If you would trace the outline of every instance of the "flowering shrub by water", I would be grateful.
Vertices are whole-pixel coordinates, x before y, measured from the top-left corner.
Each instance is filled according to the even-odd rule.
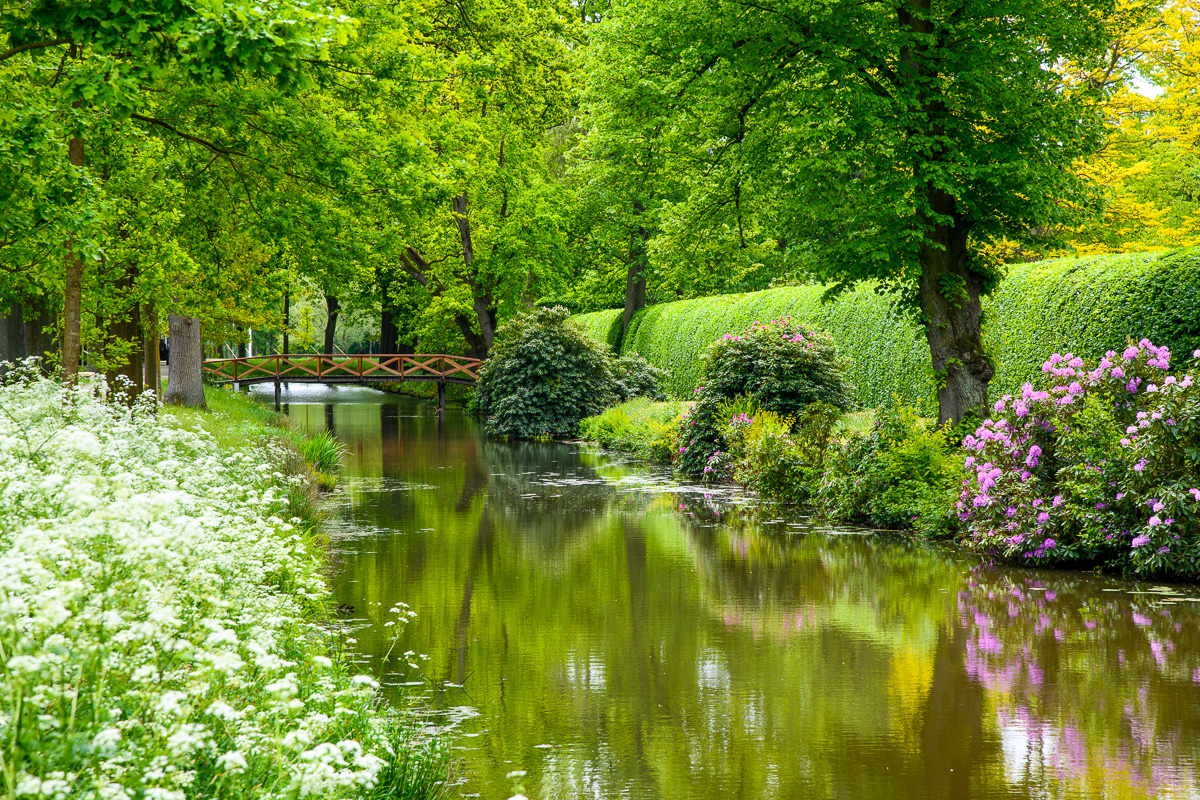
[[[1012,559],[1036,563],[1102,563],[1142,575],[1170,573],[1192,577],[1200,575],[1200,393],[1193,367],[1180,375],[1170,374],[1170,351],[1144,339],[1120,352],[1110,351],[1094,365],[1070,354],[1052,356],[1042,367],[1052,380],[1047,390],[1036,390],[1026,383],[1019,396],[1006,395],[995,403],[992,416],[963,441],[971,474],[956,505],[972,546]]]
[[[6,797],[179,799],[194,797],[254,798],[422,796],[435,790],[444,757],[438,742],[417,740],[396,713],[378,706],[373,677],[351,674],[330,655],[331,633],[318,623],[328,593],[306,534],[286,519],[288,480],[273,465],[272,454],[250,444],[223,450],[204,432],[190,432],[146,401],[130,407],[97,399],[104,386],[85,386],[71,396],[53,381],[26,376],[0,387],[0,680],[0,775]]]
[[[693,404],[682,420],[679,432],[678,465],[684,474],[696,477],[705,475],[705,469],[727,449],[721,429],[720,406],[737,397],[752,397],[755,407],[784,416],[795,416],[810,403],[820,403],[845,410],[852,405],[852,389],[844,374],[844,365],[828,335],[810,326],[786,317],[765,323],[754,323],[740,334],[728,334],[713,344],[704,359],[702,385],[695,390]]]

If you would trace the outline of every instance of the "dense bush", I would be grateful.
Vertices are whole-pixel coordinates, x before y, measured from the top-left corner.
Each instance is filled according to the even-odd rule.
[[[606,448],[633,453],[640,457],[669,462],[675,449],[675,439],[684,406],[683,402],[655,402],[643,396],[609,408],[597,415],[583,420],[580,424],[580,436],[589,441],[593,441]]]
[[[841,409],[826,403],[815,402],[806,406],[794,416],[784,416],[760,408],[752,416],[741,413],[726,422],[723,431],[728,450],[727,462],[735,480],[766,498],[795,503],[810,502],[825,470],[825,462],[836,424],[842,413]],[[720,456],[705,467],[718,471],[714,464],[721,461]]]
[[[679,432],[679,465],[682,473],[695,477],[703,475],[711,457],[726,448],[722,426],[728,420],[729,402],[739,397],[752,398],[755,407],[783,416],[794,415],[811,403],[822,403],[843,409],[850,408],[852,389],[842,371],[842,363],[830,338],[824,333],[789,318],[754,324],[739,334],[728,334],[713,344],[703,360],[704,384],[694,391],[695,401],[684,417]]]
[[[890,528],[914,528],[926,534],[946,535],[954,524],[953,505],[965,474],[962,451],[952,446],[945,431],[936,429],[910,406],[899,404],[881,409],[870,434],[853,434],[832,446],[819,487],[819,504],[824,514],[840,520]]]
[[[1187,250],[1166,254],[1111,255],[1014,265],[985,304],[984,341],[997,367],[992,396],[1017,391],[1023,382],[1036,381],[1044,355],[1058,349],[1097,359],[1110,349],[1120,349],[1127,338],[1148,338],[1181,353],[1200,347],[1200,250]],[[621,352],[639,352],[668,373],[667,390],[676,397],[688,397],[700,383],[700,357],[713,342],[752,323],[789,315],[828,331],[848,363],[847,376],[856,388],[855,400],[865,408],[889,404],[894,394],[926,414],[935,408],[927,340],[917,324],[897,306],[894,299],[865,284],[823,305],[824,286],[789,287],[747,294],[709,297],[651,306],[634,318]],[[613,342],[620,326],[619,310],[581,316],[597,340]]]
[[[620,357],[611,362],[610,368],[616,384],[616,392],[621,402],[636,397],[644,397],[656,400],[665,400],[666,396],[661,389],[664,378],[663,371],[635,352]]]
[[[658,395],[657,370],[639,358],[617,360],[605,347],[583,334],[576,326],[567,323],[568,310],[560,306],[540,309],[517,316],[498,332],[489,358],[481,368],[471,407],[492,435],[519,438],[558,438],[576,435],[580,420],[598,413],[611,404],[637,394]]]
[[[1168,374],[1170,350],[1143,341],[1106,354],[1094,367],[1075,355],[1053,355],[1042,367],[1053,378],[1049,389],[1041,392],[1026,384],[1017,396],[1006,395],[995,403],[994,412],[963,445],[974,454],[966,460],[973,473],[957,503],[970,545],[1013,560],[1035,563],[1104,564],[1138,574],[1200,575],[1200,389],[1191,370],[1181,376]]]

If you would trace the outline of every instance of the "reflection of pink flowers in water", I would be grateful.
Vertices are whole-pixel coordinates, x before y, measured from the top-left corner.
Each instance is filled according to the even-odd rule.
[[[1095,787],[1094,779],[1112,779],[1135,785],[1134,796],[1187,795],[1193,783],[1194,752],[1179,739],[1179,731],[1159,729],[1164,707],[1178,698],[1156,682],[1156,675],[1200,684],[1200,669],[1194,661],[1195,654],[1165,631],[1192,629],[1184,606],[1151,610],[1144,603],[1114,598],[1087,611],[1089,619],[1080,617],[1080,599],[1064,592],[1064,604],[1058,604],[1055,591],[1031,592],[1025,600],[1019,587],[974,580],[957,597],[958,620],[968,633],[963,655],[966,672],[997,703],[1006,770],[1012,780],[1028,779],[1030,768],[1043,770],[1049,780],[1064,779],[1067,795]],[[1092,701],[1115,712],[1125,708],[1120,725],[1112,724],[1107,713],[1095,716],[1083,708]],[[1049,684],[1041,666],[1043,657],[1051,658],[1053,682]],[[1028,588],[1042,588],[1041,582],[1026,581]],[[1160,613],[1166,620],[1152,624]]]
[[[988,653],[1000,653],[1004,651],[1004,646],[992,632],[984,630],[980,635],[977,642],[980,651]]]

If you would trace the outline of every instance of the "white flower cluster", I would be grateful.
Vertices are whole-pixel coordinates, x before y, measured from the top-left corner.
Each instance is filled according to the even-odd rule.
[[[414,741],[398,716],[379,707],[372,680],[356,680],[329,656],[331,633],[317,622],[326,591],[317,560],[302,532],[287,522],[286,484],[262,446],[223,451],[204,432],[190,432],[149,403],[128,406],[104,401],[102,383],[68,394],[53,380],[12,378],[0,391],[0,767],[5,797],[127,798],[365,796],[416,748],[437,759],[441,743]]]

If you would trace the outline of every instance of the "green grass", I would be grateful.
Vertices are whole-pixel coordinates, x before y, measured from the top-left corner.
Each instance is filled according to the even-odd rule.
[[[667,461],[671,458],[680,417],[687,404],[681,401],[656,402],[645,398],[635,398],[627,402],[610,407],[600,414],[584,419],[580,424],[580,437],[586,440],[595,442],[606,448],[633,453],[644,458]]]

